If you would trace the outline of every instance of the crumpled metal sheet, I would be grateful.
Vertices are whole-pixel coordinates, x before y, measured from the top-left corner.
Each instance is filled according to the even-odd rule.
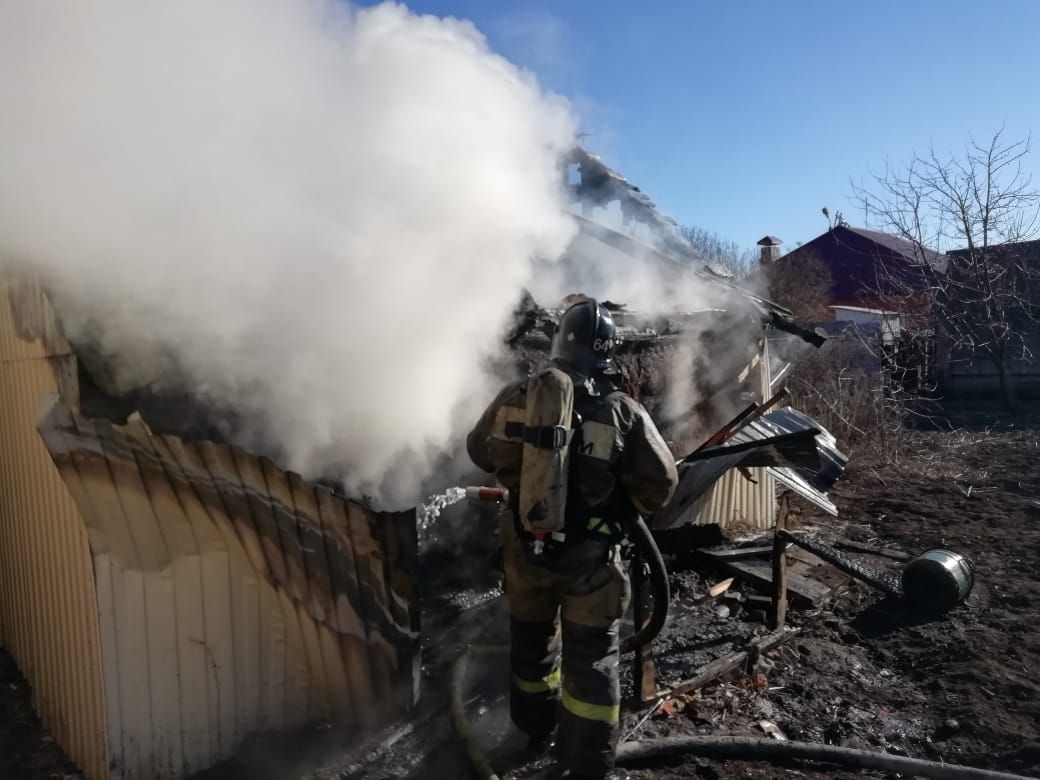
[[[703,495],[731,468],[762,466],[783,485],[829,513],[836,515],[838,510],[826,494],[844,472],[848,457],[838,449],[836,438],[807,415],[788,406],[749,421],[723,444],[697,451],[679,464],[680,480],[671,502],[654,517],[654,527],[670,528],[682,521],[693,502]]]
[[[819,464],[815,469],[796,466],[786,469],[771,468],[772,473],[791,472],[816,493],[827,493],[844,473],[849,457],[839,450],[836,438],[807,415],[790,407],[786,407],[767,415],[762,419],[778,431],[790,431],[814,427],[818,432],[815,438],[819,460]],[[798,492],[804,492],[793,487]],[[812,499],[808,494],[806,498]]]

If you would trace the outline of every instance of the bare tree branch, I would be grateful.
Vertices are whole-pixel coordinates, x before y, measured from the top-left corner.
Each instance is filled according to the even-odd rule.
[[[1037,307],[1034,296],[1040,289],[1040,267],[1014,246],[1035,237],[1040,219],[1040,196],[1022,166],[1031,149],[1030,137],[1008,142],[1002,126],[984,144],[971,137],[960,155],[941,156],[933,147],[926,155],[915,154],[903,170],[886,165],[883,174],[873,175],[869,186],[853,184],[854,195],[871,225],[905,239],[914,247],[910,269],[893,269],[878,265],[877,293],[893,302],[902,311],[917,311],[920,326],[937,328],[956,359],[969,360],[979,357],[990,362],[997,370],[1006,407],[1015,407],[1008,363],[1032,358],[1030,345],[1037,330]]]
[[[744,278],[755,270],[757,259],[754,252],[739,245],[733,241],[722,238],[718,234],[701,228],[690,226],[684,226],[679,229],[680,235],[684,238],[690,247],[688,255],[691,260],[717,266],[731,273],[737,278]]]

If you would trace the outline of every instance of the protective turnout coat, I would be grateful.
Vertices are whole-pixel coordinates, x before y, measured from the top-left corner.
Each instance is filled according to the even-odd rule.
[[[631,594],[617,545],[628,514],[653,514],[668,502],[678,481],[674,458],[646,410],[630,397],[608,386],[571,374],[575,387],[575,409],[581,416],[580,436],[570,462],[572,488],[568,495],[567,541],[553,566],[536,565],[527,557],[522,531],[511,509],[502,514],[501,531],[506,588],[511,614],[511,715],[518,728],[536,737],[545,737],[558,721],[557,756],[563,767],[582,775],[605,774],[613,765],[619,722],[618,628]],[[527,380],[508,385],[493,400],[466,440],[472,462],[495,476],[514,495],[518,494],[523,457],[523,441],[515,429],[525,418]]]

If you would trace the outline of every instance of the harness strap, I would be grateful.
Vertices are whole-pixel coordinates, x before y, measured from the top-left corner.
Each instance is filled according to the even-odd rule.
[[[527,426],[520,422],[506,422],[504,428],[507,438],[517,438],[540,449],[559,450],[570,445],[574,431],[562,426]]]

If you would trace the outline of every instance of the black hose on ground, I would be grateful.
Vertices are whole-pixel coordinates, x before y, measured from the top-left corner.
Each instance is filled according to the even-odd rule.
[[[861,769],[873,769],[939,780],[1030,780],[1024,776],[994,771],[837,746],[749,737],[672,737],[622,743],[617,750],[617,764],[626,765],[649,759],[688,754],[720,759],[763,761],[804,760]]]
[[[636,633],[626,639],[621,646],[621,653],[633,652],[636,648],[649,644],[662,630],[667,619],[670,597],[668,574],[662,555],[650,530],[641,516],[637,514],[627,530],[630,538],[650,568],[650,581],[653,599],[653,608],[650,618],[644,626],[637,628]]]
[[[752,761],[780,761],[801,760],[860,769],[875,769],[936,780],[1030,780],[1025,776],[837,746],[747,737],[717,736],[713,737],[672,737],[622,743],[617,749],[617,763],[621,766],[658,758],[689,754],[709,758]],[[465,708],[465,681],[471,656],[490,656],[508,653],[508,646],[469,646],[461,653],[454,666],[451,682],[451,714],[454,726],[465,747],[473,768],[481,780],[499,780],[499,776],[484,755],[466,717]]]
[[[482,780],[500,780],[481,749],[469,725],[465,712],[464,686],[471,655],[485,655],[508,654],[509,646],[467,646],[456,661],[453,668],[451,680],[451,694],[450,711],[453,724],[456,731],[463,743],[473,768]]]

